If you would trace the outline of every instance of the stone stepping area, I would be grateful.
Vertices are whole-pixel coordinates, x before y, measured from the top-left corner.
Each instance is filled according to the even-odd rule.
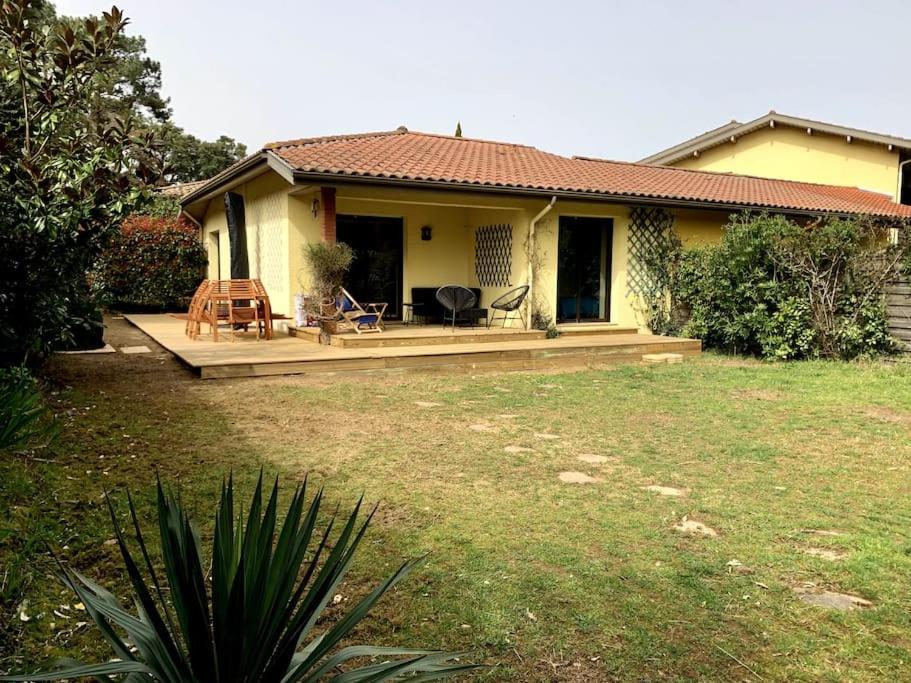
[[[577,460],[587,463],[592,464],[603,464],[609,462],[610,460],[608,457],[600,455],[584,453],[577,456]]]
[[[676,524],[673,528],[682,533],[702,535],[712,537],[716,537],[719,535],[716,530],[701,522],[684,517],[681,521]]]
[[[601,479],[593,477],[585,473],[577,471],[565,471],[559,473],[558,477],[561,482],[569,484],[583,484],[596,483],[601,481]]]
[[[872,602],[856,595],[826,590],[818,590],[814,585],[807,585],[793,588],[800,600],[810,605],[841,611],[845,611],[873,607]]]
[[[138,346],[125,346],[120,348],[121,352],[128,355],[135,354],[140,354],[151,353],[151,350],[148,346],[142,345]]]
[[[681,497],[686,495],[688,491],[684,489],[667,486],[655,485],[640,487],[645,490],[665,496],[677,497]]]
[[[817,589],[813,583],[793,588],[794,593],[803,603],[815,607],[843,611],[871,608],[874,603],[860,596],[828,590]],[[719,531],[703,522],[685,516],[671,528],[682,534],[712,538],[720,537]],[[558,472],[557,477],[560,482],[567,485],[602,484],[603,478],[575,469]],[[687,488],[657,484],[640,486],[641,490],[667,498],[684,498],[691,492]],[[809,556],[833,562],[845,559],[849,556],[847,552],[810,546],[798,549]],[[616,458],[592,453],[582,453],[575,456],[577,461],[591,465],[604,465],[616,461]],[[727,564],[728,574],[751,575],[756,571],[735,560]],[[800,533],[821,537],[838,537],[846,535],[838,530],[804,529]],[[504,446],[503,452],[512,455],[535,453],[535,449],[527,446],[513,444]],[[561,440],[561,435],[547,432],[535,432],[533,436],[535,440],[543,442]],[[497,429],[495,425],[486,422],[467,425],[474,432],[489,432]],[[679,354],[653,354],[657,356],[665,356],[647,362],[675,363],[681,361],[674,357]],[[418,407],[427,408],[440,407],[439,403],[427,401],[415,401]],[[522,416],[512,413],[495,415],[498,420],[513,420]],[[548,384],[537,387],[541,389],[560,389],[559,385]],[[509,389],[494,387],[495,392],[509,393]],[[758,584],[765,588],[765,584]]]

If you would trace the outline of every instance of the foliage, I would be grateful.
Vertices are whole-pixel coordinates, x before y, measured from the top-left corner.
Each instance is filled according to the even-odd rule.
[[[463,137],[461,124],[460,121],[457,124],[454,134],[454,137],[458,137],[459,138]]]
[[[246,146],[230,137],[223,135],[213,141],[201,140],[170,123],[164,123],[156,127],[156,136],[158,140],[158,147],[162,153],[161,161],[164,171],[163,179],[168,183],[188,182],[210,178],[245,156],[247,152]]]
[[[245,155],[246,147],[224,134],[214,141],[205,141],[187,133],[173,123],[169,99],[161,94],[162,76],[160,63],[148,56],[146,42],[141,35],[128,36],[122,33],[117,36],[112,50],[110,66],[98,81],[98,97],[103,107],[112,115],[135,118],[153,141],[147,150],[146,163],[158,170],[157,184],[191,181],[211,177]],[[57,17],[51,3],[41,3],[42,9],[37,19],[44,24],[51,24],[55,20],[68,25],[78,32],[85,18]],[[88,17],[95,20],[99,17]]]
[[[36,381],[26,369],[22,368],[0,369],[0,452],[17,450],[25,447],[40,439],[51,438],[56,435],[56,424],[51,421],[43,404],[41,394]]]
[[[550,339],[559,337],[560,333],[553,319],[548,313],[544,312],[543,307],[534,307],[532,314],[532,328],[538,330],[546,331],[546,338]]]
[[[139,200],[136,205],[136,213],[140,215],[149,217],[174,219],[180,215],[181,209],[180,202],[178,196],[157,191],[150,191],[145,193]]]
[[[143,161],[141,151],[148,143],[148,137],[135,133],[132,119],[109,112],[103,96],[110,81],[116,51],[127,21],[116,7],[99,19],[87,19],[75,30],[71,22],[33,21],[39,7],[26,0],[12,0],[0,6],[0,252],[5,256],[0,283],[0,356],[15,363],[73,339],[71,315],[75,308],[84,308],[89,297],[85,276],[106,237],[118,224],[153,173]]]
[[[347,244],[340,242],[317,242],[306,245],[304,252],[305,260],[310,271],[311,283],[318,300],[322,303],[333,302],[337,296],[354,258],[353,250]]]
[[[894,344],[887,334],[883,298],[884,287],[903,257],[905,248],[888,243],[883,226],[866,218],[829,218],[800,224],[779,215],[745,213],[731,217],[719,245],[682,253],[672,286],[674,297],[689,309],[691,317],[682,333],[700,338],[710,347],[780,359],[819,357],[848,359],[862,355],[892,352]]]
[[[203,278],[207,255],[194,226],[184,218],[157,218],[146,216],[130,216],[101,253],[95,273],[95,286],[107,304],[116,307],[166,309],[179,307],[191,296]]]
[[[115,596],[93,581],[61,565],[61,578],[83,604],[118,659],[90,666],[72,662],[52,672],[0,677],[12,681],[61,680],[67,678],[128,674],[126,681],[154,680],[169,683],[240,681],[346,681],[435,680],[476,667],[458,662],[454,653],[400,648],[353,646],[336,649],[381,597],[411,572],[419,560],[406,562],[351,609],[316,636],[313,629],[344,578],[375,511],[359,524],[360,500],[334,540],[330,540],[337,517],[333,515],[322,533],[317,531],[323,490],[306,503],[306,482],[294,491],[283,523],[277,517],[279,488],[277,479],[264,507],[261,475],[246,515],[235,516],[233,480],[222,486],[220,503],[215,514],[210,562],[206,562],[199,538],[181,501],[158,484],[158,524],[164,573],[162,578],[152,563],[131,497],[129,507],[139,558],[130,549],[110,498],[108,505],[118,546],[135,595],[137,615],[122,607]],[[364,665],[339,674],[340,667],[366,660]]]
[[[669,229],[662,232],[653,245],[642,257],[642,264],[645,270],[649,287],[640,297],[640,312],[644,317],[646,326],[654,334],[671,334],[679,332],[679,324],[673,318],[673,304],[670,293],[678,274],[683,248],[681,240],[674,230]]]

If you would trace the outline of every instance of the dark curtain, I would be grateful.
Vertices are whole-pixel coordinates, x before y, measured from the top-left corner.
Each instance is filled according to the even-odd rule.
[[[244,201],[243,197],[237,193],[229,192],[225,194],[225,208],[229,237],[230,259],[230,279],[249,279],[249,264],[246,239]]]

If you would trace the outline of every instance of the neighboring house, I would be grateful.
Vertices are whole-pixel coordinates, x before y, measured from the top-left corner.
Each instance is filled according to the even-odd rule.
[[[172,196],[179,200],[181,198],[187,195],[205,184],[208,181],[204,179],[203,180],[191,181],[180,183],[176,183],[156,188],[156,191],[163,195]]]
[[[911,204],[911,148],[911,140],[772,112],[746,123],[733,121],[643,159],[641,163],[670,166],[681,168],[735,173],[790,180],[852,186],[885,194],[904,204]]]
[[[660,231],[673,225],[686,245],[716,242],[729,215],[745,208],[766,209],[797,216],[868,214],[894,218],[911,217],[911,206],[901,206],[876,191],[555,155],[528,146],[412,132],[402,127],[395,131],[305,139],[269,144],[181,197],[184,212],[198,223],[210,254],[209,277],[227,277],[230,272],[226,200],[243,211],[251,277],[262,278],[277,311],[290,312],[295,293],[309,288],[303,255],[305,244],[326,240],[340,240],[352,245],[357,256],[348,284],[355,297],[367,301],[388,301],[390,317],[399,316],[413,289],[455,283],[481,289],[483,306],[514,286],[532,284],[533,311],[556,321],[602,320],[638,325],[637,302],[645,282],[639,258]]]

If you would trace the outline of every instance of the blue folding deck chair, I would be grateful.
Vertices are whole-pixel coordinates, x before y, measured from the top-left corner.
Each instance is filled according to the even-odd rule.
[[[342,322],[352,327],[356,333],[360,334],[368,332],[380,332],[384,330],[383,316],[388,306],[388,303],[369,303],[364,306],[360,305],[347,290],[341,287],[337,302],[337,309]]]

